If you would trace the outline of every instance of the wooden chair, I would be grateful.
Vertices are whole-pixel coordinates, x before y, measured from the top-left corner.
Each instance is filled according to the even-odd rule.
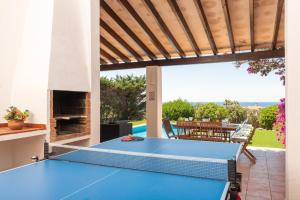
[[[245,142],[244,143],[242,149],[242,153],[244,153],[248,158],[251,162],[255,164],[256,162],[256,158],[247,148],[248,145],[252,143],[251,142],[256,130],[256,128],[253,128],[253,129],[247,141]]]
[[[166,134],[169,139],[173,139],[171,138],[177,139],[177,137],[174,132],[169,119],[163,119],[163,126],[165,130]]]
[[[256,128],[254,127],[251,132],[248,138],[246,139],[241,139],[235,138],[231,140],[232,142],[237,143],[241,143],[242,145],[241,153],[245,153],[244,154],[254,165],[256,162],[256,158],[247,148],[248,145],[252,143],[251,142],[256,130]]]
[[[178,132],[178,135],[188,135],[192,134],[195,128],[195,123],[192,121],[177,121],[176,127]]]

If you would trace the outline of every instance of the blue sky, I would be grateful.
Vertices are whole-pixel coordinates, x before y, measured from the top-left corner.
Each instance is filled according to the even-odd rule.
[[[227,99],[236,100],[246,102],[276,102],[285,95],[284,87],[278,76],[273,73],[266,77],[260,77],[262,76],[246,73],[247,65],[245,64],[239,69],[235,68],[233,63],[215,63],[211,64],[203,64],[174,66],[167,66],[162,68],[163,102],[180,98],[193,102],[221,102]],[[117,74],[122,75],[130,74],[139,75],[143,75],[147,72],[143,67],[142,69],[124,70],[101,72],[100,76],[115,77]]]

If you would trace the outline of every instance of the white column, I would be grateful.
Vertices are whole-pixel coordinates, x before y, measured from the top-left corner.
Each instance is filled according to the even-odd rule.
[[[91,12],[91,48],[91,72],[90,70],[91,76],[91,134],[90,145],[92,145],[96,144],[100,142],[100,66],[100,58],[99,60],[100,50],[99,46],[100,44],[99,38],[100,32],[99,25],[100,7],[99,0],[91,0],[91,8],[90,6]]]
[[[299,13],[300,1],[285,1],[286,5],[286,38],[286,62],[287,70],[286,77],[287,75],[286,88],[286,112],[287,136],[286,159],[286,198],[289,200],[296,200],[300,198],[300,161],[299,157],[300,151],[300,133],[299,129],[300,111],[300,78],[299,80],[300,72],[300,67],[299,69],[300,62],[299,57],[300,51],[299,47],[300,45],[300,41],[299,34],[300,36],[299,17],[300,17]]]
[[[147,130],[147,137],[161,137],[162,135],[162,84],[161,67],[159,66],[147,66],[146,71],[146,78],[147,90],[146,88],[147,96],[146,110]]]

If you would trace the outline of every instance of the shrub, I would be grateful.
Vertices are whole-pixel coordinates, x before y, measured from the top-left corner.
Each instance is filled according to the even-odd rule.
[[[227,118],[228,114],[228,110],[223,106],[218,105],[214,103],[205,103],[207,104],[203,104],[199,105],[197,109],[196,110],[196,118],[201,119],[208,118],[212,121],[221,120]]]
[[[163,114],[163,118],[167,118],[171,120],[177,120],[180,118],[184,118],[193,117],[194,115],[194,109],[192,105],[188,102],[184,100],[180,99],[178,99],[176,100],[164,103],[163,106],[162,110]]]
[[[252,126],[257,128],[258,126],[259,128],[259,119],[258,121],[259,114],[259,110],[249,109],[247,109],[247,116],[248,122],[246,122],[252,125]]]
[[[228,118],[231,123],[241,123],[246,120],[247,116],[247,110],[244,108],[240,106],[239,102],[235,101],[227,100],[226,99],[224,105],[228,112]]]
[[[260,111],[259,118],[259,124],[261,128],[266,128],[264,129],[271,130],[273,128],[273,124],[275,123],[277,113],[277,109],[278,109],[277,105],[273,105],[265,108]]]

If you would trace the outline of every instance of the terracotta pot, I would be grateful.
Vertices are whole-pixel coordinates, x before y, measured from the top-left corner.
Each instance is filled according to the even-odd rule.
[[[24,125],[24,121],[22,120],[9,120],[8,123],[8,128],[12,130],[19,130],[23,129]]]

